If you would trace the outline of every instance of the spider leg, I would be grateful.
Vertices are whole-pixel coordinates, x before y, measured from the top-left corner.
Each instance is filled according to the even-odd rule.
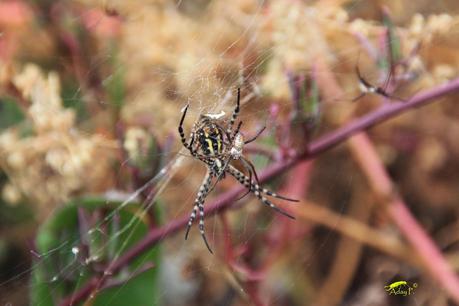
[[[242,199],[252,191],[250,189],[246,189],[248,190],[241,196],[239,197],[234,201],[236,202]]]
[[[179,124],[178,131],[179,132],[182,143],[186,148],[189,148],[189,145],[187,144],[187,140],[184,133],[183,126],[184,120],[186,116],[187,110],[189,106],[189,104],[187,104],[184,109],[183,112],[181,119]]]
[[[227,135],[231,135],[232,128],[238,116],[240,108],[240,88],[238,88],[237,93],[237,97],[236,106],[234,110],[233,111],[232,116],[230,120],[229,124],[226,131]]]
[[[259,180],[256,172],[254,167],[252,163],[243,157],[241,156],[240,160],[241,160],[244,166],[247,170],[249,174],[248,181],[252,183],[252,172],[255,176],[255,177],[257,184],[259,184]],[[214,183],[214,185],[210,188],[209,193],[215,188],[216,184],[220,181],[226,170],[231,160],[231,157],[229,157],[219,172],[217,179]],[[250,191],[249,187],[248,190],[244,195],[237,199],[237,201],[241,199],[247,195]],[[287,198],[280,197],[278,198],[285,199]],[[265,191],[269,192],[268,190]]]
[[[246,157],[241,156],[240,159],[242,162],[244,166],[249,172],[249,181],[251,184],[252,180],[252,172],[255,177],[256,184],[260,185],[259,179],[254,166],[250,161],[245,158]]]
[[[291,219],[296,220],[294,219],[296,218],[289,214],[285,211],[276,206],[270,201],[266,198],[257,190],[253,191],[252,191],[257,198],[264,204],[268,206],[276,211],[281,214]]]
[[[210,253],[213,254],[213,252],[207,240],[205,235],[204,224],[204,200],[203,198],[199,206],[200,217],[199,226],[200,233]]]
[[[208,193],[209,193],[214,189],[217,184],[222,178],[225,173],[225,170],[228,166],[231,160],[231,156],[229,156],[225,162],[225,164],[221,167],[214,183],[210,189],[209,189]]]
[[[248,176],[249,182],[252,182],[252,172],[253,172],[251,167],[248,167],[248,165],[244,164],[245,160],[241,155],[241,158],[240,158],[243,163],[244,167],[245,167],[249,174],[249,178]],[[247,188],[247,192],[243,194],[243,195],[236,199],[236,201],[238,201],[243,198],[248,194],[249,194],[251,190],[248,186]],[[256,172],[254,172],[255,174],[257,183],[259,183],[258,181],[258,177],[256,176]]]
[[[366,95],[366,93],[362,93],[360,94],[356,97],[351,100],[353,102],[355,102],[360,99]]]
[[[241,158],[240,159],[249,174],[248,181],[251,185],[252,183],[252,175],[256,176],[255,177],[256,184],[254,184],[258,186],[260,184],[259,181],[256,171],[252,163],[241,156]],[[247,191],[247,192],[239,198],[236,200],[239,200],[245,197],[251,190],[248,186]]]
[[[231,135],[231,130],[227,130],[225,133],[228,140],[228,142],[224,142],[226,146],[227,145],[231,145],[233,143],[234,139],[239,132],[242,125],[242,121],[240,121],[237,127],[233,133]]]
[[[354,68],[356,69],[356,73],[360,83],[366,88],[368,89],[375,88],[375,86],[368,82],[362,75],[358,66],[358,65]]]
[[[352,102],[354,102],[358,100],[364,96],[368,93],[372,93],[380,95],[384,97],[392,100],[396,100],[404,102],[406,102],[407,101],[403,99],[389,94],[386,91],[392,77],[392,71],[389,71],[388,77],[386,79],[382,87],[375,86],[368,82],[361,74],[358,65],[356,67],[356,73],[360,83],[362,87],[366,88],[365,89],[362,93],[352,100]]]
[[[247,144],[253,142],[255,140],[262,134],[266,127],[265,126],[259,131],[258,131],[256,135],[250,139],[244,142],[244,144]]]
[[[206,238],[204,228],[204,202],[209,190],[209,185],[211,184],[212,178],[209,171],[208,171],[198,192],[192,212],[189,218],[185,235],[185,240],[187,240],[190,228],[192,224],[196,218],[198,209],[199,209],[200,220],[199,225],[199,229],[202,237],[210,253],[213,253]]]
[[[188,149],[193,156],[195,155],[195,154],[192,149],[192,146],[194,142],[194,132],[193,130],[190,134],[189,140],[190,138],[190,143],[187,143],[187,140],[184,133],[183,125],[189,105],[188,103],[184,108],[183,113],[179,124],[178,131],[180,135],[181,141],[184,147]]]
[[[387,93],[383,90],[381,88],[377,88],[376,91],[376,93],[380,95],[385,97],[386,98],[393,100],[397,100],[399,101],[406,102],[407,100],[401,98],[396,96],[391,95]]]
[[[260,187],[258,184],[251,183],[248,178],[241,172],[232,166],[230,164],[227,169],[228,173],[229,173],[234,177],[243,185],[247,188],[264,204],[268,206],[287,217],[292,219],[296,219],[294,217],[283,210],[276,206],[270,201],[261,194],[263,193],[275,197],[279,197],[278,195]],[[294,200],[288,199],[292,201],[298,201]],[[285,198],[280,198],[283,199]]]
[[[386,92],[390,84],[392,77],[393,72],[392,65],[389,69],[388,74],[385,81],[384,82],[382,87],[378,87],[377,90],[377,92],[379,88],[381,90],[379,91]]]
[[[357,64],[355,68],[355,72],[359,81],[360,88],[361,92],[358,96],[352,99],[352,102],[354,102],[360,99],[366,95],[369,91],[370,88],[373,88],[373,85],[372,85],[364,79]]]
[[[245,175],[237,169],[230,165],[229,168],[229,173],[237,179],[241,184],[245,185],[250,183],[252,185],[252,189],[255,191],[256,190],[260,192],[269,196],[292,202],[299,202],[299,200],[286,197],[273,192],[265,188],[260,187],[260,185],[256,183],[252,183],[246,175]]]
[[[232,139],[234,139],[234,137],[238,134],[243,123],[241,120],[238,125],[233,134]]]
[[[299,202],[299,200],[286,197],[270,191],[270,190],[257,186],[261,192],[269,196],[270,196],[284,200],[291,202]]]
[[[194,206],[191,214],[189,218],[185,235],[185,240],[187,240],[190,228],[191,228],[192,224],[194,221],[196,217],[197,209],[198,211],[198,205],[199,207],[198,201],[200,201],[199,194],[195,201],[195,205]]]
[[[391,43],[387,44],[387,51],[389,59],[389,68],[388,75],[384,84],[382,88],[377,87],[376,92],[377,93],[389,99],[394,100],[398,100],[402,102],[406,102],[406,100],[395,96],[390,95],[386,92],[395,74],[395,67],[401,62],[396,62],[394,63],[393,53],[391,49]],[[389,43],[390,42],[392,41],[391,35],[392,31],[387,31],[388,39]],[[416,50],[417,46],[413,49]]]
[[[375,89],[375,93],[380,95],[391,100],[397,99],[396,100],[404,101],[404,100],[397,97],[393,96],[386,92],[389,86],[394,72],[392,66],[389,70],[388,76],[387,77],[382,87],[376,87]]]

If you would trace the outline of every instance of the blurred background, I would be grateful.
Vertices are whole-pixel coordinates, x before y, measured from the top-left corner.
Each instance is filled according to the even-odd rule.
[[[244,148],[244,155],[253,162],[260,177],[271,164],[281,165],[329,132],[348,126],[366,114],[396,105],[425,90],[432,90],[457,77],[459,66],[459,3],[455,1],[238,0],[234,1],[187,0],[134,0],[16,1],[2,0],[0,6],[0,305],[453,305],[459,304],[459,283],[454,272],[459,269],[459,141],[459,110],[454,95],[445,95],[423,108],[414,108],[308,160],[295,161],[294,166],[265,182],[263,186],[301,202],[272,201],[297,217],[293,221],[264,206],[252,195],[223,204],[225,208],[206,218],[206,233],[214,254],[209,254],[195,223],[185,241],[185,224],[207,168],[182,148],[177,130],[184,105],[190,105],[184,126],[187,136],[201,113],[230,114],[235,105],[237,88],[241,88],[241,128],[247,140],[265,127],[258,139]],[[214,209],[239,184],[228,176],[208,195],[205,206]],[[367,82],[381,93],[363,95],[360,90]],[[393,288],[389,286],[398,280],[406,283]]]

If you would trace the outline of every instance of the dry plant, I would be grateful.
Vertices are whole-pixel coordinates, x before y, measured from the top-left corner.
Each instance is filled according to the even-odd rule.
[[[25,209],[29,214],[16,220],[0,215],[6,246],[18,236],[35,244],[20,243],[21,254],[36,255],[26,274],[15,271],[0,278],[0,303],[26,304],[24,289],[29,291],[31,305],[99,305],[137,303],[141,305],[440,305],[459,304],[457,209],[459,109],[454,102],[459,87],[457,43],[459,6],[453,1],[442,0],[440,5],[410,1],[232,1],[62,1],[30,3],[18,0],[0,2],[0,161],[3,191],[0,205],[13,214]],[[241,195],[247,190],[227,179],[219,183],[205,204],[206,228],[215,255],[210,255],[194,227],[186,243],[183,238],[193,199],[206,167],[181,149],[177,130],[184,104],[190,105],[184,130],[189,131],[201,113],[232,113],[237,88],[241,88],[243,134],[253,135],[265,125],[267,130],[253,143],[244,147],[245,154],[255,163],[260,183],[276,182],[272,189],[301,202],[278,204],[297,219],[290,220]],[[406,296],[389,294],[385,288],[399,280],[415,286]],[[4,254],[0,247],[0,267],[19,263]],[[30,274],[31,280],[13,284],[12,279],[22,279]]]

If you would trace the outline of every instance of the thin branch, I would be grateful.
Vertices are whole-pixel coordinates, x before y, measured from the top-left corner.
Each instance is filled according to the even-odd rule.
[[[459,91],[459,77],[450,82],[422,92],[414,96],[406,102],[396,102],[384,104],[379,108],[372,112],[360,118],[354,120],[345,126],[323,136],[309,145],[304,152],[295,155],[290,160],[277,162],[267,168],[259,177],[261,183],[286,171],[299,162],[316,156],[340,143],[356,133],[362,131],[402,113],[410,109],[422,106],[432,101],[445,95]],[[177,232],[185,227],[188,220],[188,216],[185,216],[171,221],[167,224],[159,228],[152,230],[140,241],[111,264],[109,274],[115,273],[131,261],[163,239]],[[233,202],[237,199],[238,195],[244,191],[244,187],[238,186],[221,195],[206,207],[205,214],[208,216],[218,213],[232,206]],[[60,305],[72,305],[87,298],[97,288],[101,288],[100,282],[104,282],[104,278],[95,277],[90,280],[75,293],[63,300]]]
[[[304,154],[316,155],[332,147],[360,131],[365,130],[381,122],[385,121],[410,109],[419,107],[429,103],[436,99],[448,94],[450,94],[459,91],[459,78],[458,78],[445,84],[440,85],[432,89],[421,92],[405,102],[392,102],[384,104],[374,111],[368,114],[354,120],[345,126],[327,134],[321,137],[317,140],[311,143],[307,150]],[[299,155],[304,158],[305,156]]]
[[[458,304],[459,302],[459,280],[439,249],[422,227],[413,216],[402,199],[396,192],[392,182],[374,148],[368,138],[364,134],[360,134],[350,140],[354,142],[353,149],[353,154],[359,158],[355,158],[365,174],[368,178],[373,191],[387,207],[388,213],[403,235],[411,244],[416,251],[412,256],[417,256],[421,259],[423,266],[429,273],[449,294]]]
[[[395,237],[386,235],[371,227],[357,219],[350,217],[341,215],[327,208],[309,201],[303,201],[299,207],[293,210],[298,219],[319,224],[326,227],[354,240],[372,247],[391,256],[418,267],[420,266],[419,256],[411,253],[411,248],[408,248],[405,244]]]
[[[456,302],[459,302],[459,280],[439,249],[417,221],[406,206],[401,197],[397,194],[392,182],[366,133],[361,132],[350,139],[349,144],[352,153],[355,159],[366,175],[370,183],[372,189],[382,203],[386,205],[390,216],[403,235],[411,244],[416,251],[413,255],[419,258],[424,267],[429,273],[448,293]],[[457,80],[447,84],[432,91],[426,91],[422,94],[415,96],[410,100],[410,104],[416,103],[414,107],[422,105],[428,101],[417,103],[420,97],[426,98],[439,97],[438,95],[445,88],[455,84]],[[334,84],[337,91],[332,93],[332,95],[341,95],[342,91],[334,78],[332,77],[327,80],[327,84]],[[405,103],[399,103],[399,107],[394,109],[390,107],[382,107],[381,109],[390,109],[383,114],[390,115],[392,111],[399,111],[401,108],[406,107]],[[324,64],[322,70],[330,70]],[[385,106],[390,105],[385,102]]]

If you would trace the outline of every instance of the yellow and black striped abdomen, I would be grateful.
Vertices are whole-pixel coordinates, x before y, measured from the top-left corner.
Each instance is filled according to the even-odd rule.
[[[203,127],[197,131],[197,138],[200,148],[204,155],[211,156],[218,156],[222,154],[224,150],[224,137],[223,130],[215,124],[210,124]]]

